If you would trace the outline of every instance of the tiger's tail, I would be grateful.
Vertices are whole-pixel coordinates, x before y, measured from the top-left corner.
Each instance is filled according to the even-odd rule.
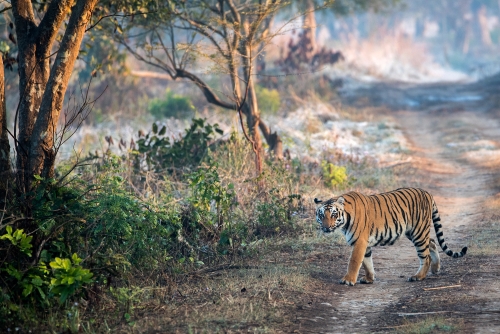
[[[433,207],[432,218],[435,231],[439,244],[446,255],[455,258],[463,257],[466,253],[468,248],[467,247],[461,248],[463,249],[459,252],[454,252],[450,249],[448,249],[448,247],[445,242],[443,235],[442,226],[440,222],[441,221],[439,213],[436,205],[433,199]]]

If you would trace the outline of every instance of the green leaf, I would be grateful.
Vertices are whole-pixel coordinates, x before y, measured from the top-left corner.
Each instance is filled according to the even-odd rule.
[[[157,123],[153,123],[152,126],[152,130],[154,134],[157,134],[158,130],[158,126]]]
[[[31,294],[31,293],[33,289],[33,285],[29,284],[26,284],[24,287],[23,291],[22,292],[22,296],[25,297]]]
[[[163,136],[166,132],[166,126],[163,126],[159,133],[158,134],[158,135]]]
[[[42,298],[42,299],[46,299],[46,296],[42,289],[40,287],[36,286],[36,288]]]
[[[44,281],[39,277],[38,276],[34,278],[31,281],[31,283],[35,286],[39,287],[43,285]]]

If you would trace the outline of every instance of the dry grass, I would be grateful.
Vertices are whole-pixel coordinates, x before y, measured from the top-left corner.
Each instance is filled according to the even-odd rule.
[[[167,286],[158,286],[160,279],[134,283],[149,287],[129,287],[114,290],[113,304],[109,302],[98,313],[106,314],[109,318],[97,327],[88,321],[81,324],[90,332],[101,331],[108,326],[112,331],[128,333],[142,332],[142,330],[178,333],[228,333],[241,332],[264,333],[287,332],[287,328],[294,327],[296,306],[310,301],[310,293],[317,283],[313,276],[318,269],[316,264],[325,252],[339,251],[345,247],[340,235],[325,237],[314,230],[293,238],[267,239],[258,244],[252,257],[225,267],[213,268],[179,276]]]
[[[416,321],[407,319],[404,324],[395,328],[397,333],[404,334],[418,334],[441,333],[455,333],[459,331],[463,326],[463,321],[453,318],[433,317],[429,317],[424,319]]]
[[[476,228],[471,231],[472,237],[470,245],[471,253],[477,256],[496,256],[500,255],[500,250],[498,247],[498,241],[500,238],[500,215],[494,214],[482,224],[481,223],[480,228]]]

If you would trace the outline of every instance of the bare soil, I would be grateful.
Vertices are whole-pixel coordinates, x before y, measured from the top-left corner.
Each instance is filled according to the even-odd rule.
[[[334,262],[318,262],[314,278],[319,282],[313,304],[297,306],[298,333],[358,333],[410,331],[410,324],[418,322],[425,318],[439,319],[450,324],[452,332],[471,333],[500,333],[500,260],[498,247],[500,204],[500,117],[497,111],[485,108],[479,101],[461,103],[455,94],[455,101],[446,100],[450,89],[439,90],[434,87],[406,92],[405,96],[417,101],[429,101],[425,97],[445,92],[434,104],[426,104],[424,110],[408,110],[403,103],[397,106],[397,101],[391,101],[392,111],[388,112],[404,131],[412,145],[409,163],[401,167],[403,173],[408,170],[409,183],[428,190],[434,195],[442,218],[445,239],[452,250],[459,250],[464,246],[469,246],[469,251],[464,258],[452,259],[441,253],[442,269],[439,275],[429,275],[426,280],[419,282],[406,282],[406,278],[415,273],[418,268],[418,261],[414,247],[407,239],[401,240],[394,246],[373,248],[373,257],[377,280],[373,285],[359,285],[348,287],[337,284],[346,269],[349,252],[341,253]],[[486,245],[477,238],[477,234],[487,234]],[[438,331],[439,327],[435,327],[431,332]],[[385,91],[388,97],[394,96]]]

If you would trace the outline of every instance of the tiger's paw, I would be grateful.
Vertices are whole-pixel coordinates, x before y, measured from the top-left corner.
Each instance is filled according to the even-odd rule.
[[[354,286],[356,284],[356,280],[354,279],[350,279],[345,276],[344,275],[344,279],[343,277],[339,282],[340,284],[344,284],[350,286]]]
[[[370,277],[365,276],[361,278],[360,281],[361,284],[373,284],[374,280],[374,278],[370,278]]]
[[[412,276],[407,279],[408,282],[421,281],[425,279],[425,275],[424,277]]]

